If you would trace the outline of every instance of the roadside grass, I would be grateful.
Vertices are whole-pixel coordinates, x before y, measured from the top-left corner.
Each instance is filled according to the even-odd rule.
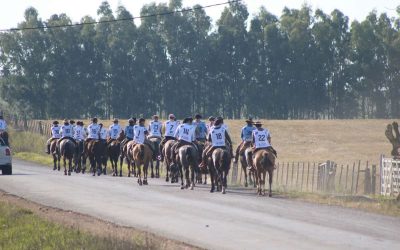
[[[141,240],[136,240],[126,241],[109,237],[104,237],[94,236],[85,232],[82,232],[75,228],[70,228],[59,225],[40,218],[30,210],[24,209],[8,203],[0,201],[0,249],[102,249],[106,250],[111,249],[155,249],[155,246],[148,245],[141,243]]]
[[[391,216],[400,217],[400,202],[392,197],[386,197],[379,195],[364,196],[344,195],[340,195],[317,193],[296,192],[292,191],[277,191],[278,195],[288,199],[308,202],[320,204],[324,205],[339,206],[349,208],[357,209],[368,212]]]

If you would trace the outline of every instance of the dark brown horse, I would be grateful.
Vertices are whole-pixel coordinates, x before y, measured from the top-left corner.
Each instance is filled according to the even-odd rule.
[[[223,195],[224,194],[226,193],[227,183],[227,177],[229,173],[231,161],[231,156],[228,150],[221,148],[216,148],[212,154],[211,158],[208,163],[209,173],[210,171],[211,183],[211,188],[210,192],[214,192],[215,191],[215,187],[217,187],[217,191],[221,191]]]
[[[94,177],[96,175],[96,171],[98,176],[103,172],[102,166],[107,159],[107,148],[105,143],[101,141],[97,140],[92,140],[90,141],[85,143],[85,147],[84,164],[84,168],[83,173],[85,170],[86,160],[88,157],[90,162],[91,168]]]
[[[256,169],[257,185],[257,191],[258,195],[265,195],[265,186],[266,172],[268,172],[269,180],[269,197],[273,196],[272,195],[272,190],[273,172],[275,168],[275,161],[276,157],[272,152],[267,149],[260,149],[254,154],[253,159],[254,165]]]
[[[244,151],[239,154],[239,159],[242,169],[243,173],[244,171],[244,177],[245,182],[244,184],[247,188],[250,181],[250,184],[253,184],[253,187],[256,188],[256,175],[255,171],[248,170],[248,162],[246,158],[246,150],[251,150],[251,142],[247,143],[243,146],[247,149],[243,150]]]
[[[164,157],[164,163],[166,167],[166,182],[169,182],[171,176],[171,183],[177,183],[178,181],[178,177],[179,171],[177,167],[174,169],[177,171],[172,171],[170,167],[173,161],[172,162],[171,156],[171,152],[173,144],[176,143],[176,140],[168,140],[165,144],[162,150],[162,153]]]
[[[148,185],[147,179],[148,175],[148,168],[149,164],[152,159],[152,151],[147,144],[137,144],[127,153],[132,157],[133,157],[135,163],[136,163],[138,175],[138,184],[140,185],[145,184],[143,185]],[[141,173],[142,167],[143,165],[143,183]]]
[[[119,140],[117,139],[115,139],[108,142],[108,152],[109,158],[113,172],[113,176],[118,176],[118,160],[120,156],[121,152],[121,144]],[[122,176],[122,163],[121,165],[119,175],[121,178]]]
[[[66,139],[62,140],[59,146],[60,154],[63,160],[64,170],[64,175],[67,175],[67,173],[70,177],[72,170],[72,166],[73,160],[75,153],[75,143],[69,139]],[[68,160],[68,172],[66,165]]]
[[[161,138],[157,137],[149,137],[148,139],[152,145],[152,146],[154,150],[153,154],[153,158],[151,162],[150,161],[151,173],[151,178],[158,178],[160,177],[160,173],[159,171],[160,167],[160,163],[161,153],[159,147],[161,146],[159,146],[161,142]],[[154,172],[154,161],[156,162],[155,167],[155,175]]]

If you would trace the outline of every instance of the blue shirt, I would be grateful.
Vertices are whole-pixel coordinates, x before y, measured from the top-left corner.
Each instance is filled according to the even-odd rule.
[[[134,137],[134,126],[131,126],[129,125],[125,127],[125,131],[124,131],[127,138],[129,139],[133,139]]]
[[[193,125],[196,126],[196,130],[195,133],[196,139],[206,139],[207,133],[207,127],[205,123],[206,122],[199,121],[201,122],[193,122]]]
[[[252,133],[254,129],[256,129],[255,127],[247,125],[248,126],[244,126],[241,131],[241,137],[242,141],[252,141]]]

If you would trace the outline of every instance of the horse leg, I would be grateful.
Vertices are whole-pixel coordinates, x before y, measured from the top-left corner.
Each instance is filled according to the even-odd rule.
[[[168,165],[167,160],[165,160],[164,163],[166,166],[166,182],[169,182],[169,173],[170,169],[169,168],[169,163]]]
[[[181,180],[181,189],[184,189],[184,182],[183,169],[181,164],[177,164],[179,165],[179,169]]]
[[[156,162],[156,176],[154,177],[159,178],[160,178],[160,171],[159,173],[160,167],[160,160],[157,159]]]
[[[266,176],[266,172],[267,171],[263,170],[262,177],[262,195],[265,196],[265,188]]]
[[[144,178],[144,184],[147,185],[148,185],[147,176],[148,178],[148,167],[149,163],[147,162],[145,162],[143,166]]]
[[[122,169],[124,158],[121,154],[120,159],[120,171],[119,176],[122,177]],[[128,163],[128,177],[130,177],[130,167]]]
[[[58,167],[58,171],[60,171],[61,165],[61,155],[58,155],[57,157]]]
[[[151,178],[154,178],[155,177],[153,169],[154,168],[153,164],[154,165],[153,159],[152,158],[150,162],[151,166]]]
[[[53,171],[57,170],[57,159],[56,155],[53,154],[53,162],[54,164]]]
[[[211,192],[212,194],[215,190],[215,183],[214,172],[213,174],[212,170],[210,170],[211,187],[210,193]]]
[[[195,178],[195,172],[194,167],[191,166],[187,167],[191,170],[190,173],[191,171],[191,176],[190,189],[193,190],[195,185],[195,181],[194,176]]]
[[[269,197],[272,197],[272,190],[273,174],[273,169],[268,171],[269,175],[268,173],[269,179]]]
[[[68,160],[69,162],[68,163],[69,167],[68,174],[70,177],[72,170],[72,158],[69,158]]]
[[[141,169],[140,165],[136,166],[139,168],[137,169],[138,175],[138,184],[141,186],[143,183],[141,177]]]
[[[221,181],[222,187],[222,194],[226,194],[226,185],[227,187],[226,182],[226,171],[222,171],[221,175],[222,175]]]
[[[63,156],[63,160],[64,170],[64,175],[67,175],[67,169],[66,162],[66,158],[67,157]]]

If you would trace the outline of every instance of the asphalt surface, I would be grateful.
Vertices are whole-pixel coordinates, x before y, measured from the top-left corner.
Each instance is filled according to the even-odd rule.
[[[168,184],[162,179],[149,179],[149,186],[138,186],[135,178],[106,176],[94,177],[90,175],[75,174],[65,177],[62,172],[54,171],[36,164],[14,160],[12,176],[0,176],[0,189],[7,192],[44,205],[86,214],[121,225],[134,227],[204,248],[215,249],[358,249],[400,249],[400,219],[362,212],[358,210],[293,201],[278,197],[257,197],[254,190],[228,187],[227,194],[215,193],[210,195],[208,186],[200,185],[193,190],[180,190],[178,185]]]

